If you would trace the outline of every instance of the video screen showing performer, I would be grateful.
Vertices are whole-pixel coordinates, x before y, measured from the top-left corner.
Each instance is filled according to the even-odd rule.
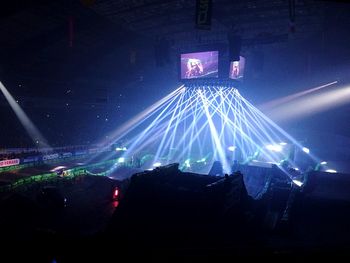
[[[181,79],[204,78],[218,78],[218,51],[209,51],[207,52],[201,52],[193,53],[181,54]]]
[[[242,80],[244,76],[245,62],[245,58],[241,56],[239,61],[233,61],[230,63],[230,67],[229,78],[237,80]]]

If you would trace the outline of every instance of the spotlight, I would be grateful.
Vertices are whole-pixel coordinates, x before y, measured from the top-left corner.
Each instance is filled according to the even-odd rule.
[[[123,157],[119,157],[121,158],[118,158],[117,162],[120,163],[124,163],[125,162],[125,158]]]
[[[202,158],[202,159],[195,161],[198,163],[202,163],[206,161],[206,158]]]
[[[235,151],[236,147],[234,146],[230,146],[229,145],[228,150],[232,152]]]
[[[282,142],[278,144],[284,146],[288,144],[286,142]]]
[[[185,166],[188,168],[192,167],[191,166],[190,163],[190,159],[187,159],[185,162]]]
[[[298,186],[301,187],[303,184],[301,181],[297,180],[293,180],[293,183]]]
[[[153,164],[153,167],[159,167],[163,164],[159,163],[161,162],[157,162]]]
[[[333,169],[328,169],[326,170],[325,171],[325,172],[332,173],[337,173],[337,171]]]
[[[309,148],[303,147],[302,149],[305,153],[309,154],[310,152]]]
[[[282,150],[282,146],[278,145],[274,145],[270,144],[271,145],[266,145],[265,148],[271,151],[277,152],[281,152]]]
[[[323,165],[327,165],[327,162],[325,161],[323,161],[319,164]]]
[[[63,169],[67,167],[65,166],[58,166],[56,167],[49,171],[54,172],[55,172]]]
[[[128,149],[125,147],[118,147],[114,150],[119,151],[125,151]]]

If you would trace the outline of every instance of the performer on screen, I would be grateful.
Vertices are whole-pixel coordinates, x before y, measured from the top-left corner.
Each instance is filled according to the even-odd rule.
[[[188,59],[187,64],[186,78],[192,78],[190,77],[200,76],[203,72],[203,66],[200,60],[198,59]]]
[[[231,78],[233,79],[237,79],[238,78],[240,73],[239,70],[239,61],[233,61],[232,64]]]

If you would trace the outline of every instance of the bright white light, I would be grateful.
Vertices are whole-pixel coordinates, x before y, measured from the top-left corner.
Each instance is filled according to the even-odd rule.
[[[124,157],[120,157],[119,159],[118,157],[118,163],[124,163],[125,162],[125,158]]]
[[[310,152],[309,148],[303,147],[302,149],[305,153],[309,154]]]
[[[202,159],[195,161],[198,163],[205,162],[206,160],[206,158],[202,158]]]
[[[287,143],[285,142],[280,142],[282,143],[278,143],[283,146],[287,145]]]
[[[304,184],[301,182],[302,181],[297,180],[293,180],[293,183],[300,187]]]
[[[159,163],[161,162],[157,162],[153,164],[153,167],[159,167],[163,164]]]
[[[62,169],[66,168],[66,166],[58,166],[56,167],[49,171],[54,172],[55,172]]]
[[[125,147],[118,147],[114,150],[119,151],[125,151],[128,149]]]
[[[296,167],[292,169],[295,169],[293,170],[299,171],[299,168]]]
[[[323,165],[327,165],[327,162],[325,161],[323,161],[319,164]]]
[[[190,159],[187,159],[185,162],[186,167],[189,168],[191,167],[190,163]]]
[[[265,148],[271,151],[277,152],[281,152],[282,150],[282,146],[278,145],[270,145],[272,144],[264,146],[267,147]]]
[[[236,147],[234,146],[230,146],[229,145],[228,150],[232,152],[235,151]]]
[[[328,169],[326,170],[325,171],[325,172],[332,173],[337,173],[337,171],[333,169]]]

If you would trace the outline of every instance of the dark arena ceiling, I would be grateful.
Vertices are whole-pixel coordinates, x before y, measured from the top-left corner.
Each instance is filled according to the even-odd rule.
[[[0,74],[3,80],[9,79],[18,81],[35,82],[52,86],[66,86],[74,82],[84,85],[92,80],[86,80],[86,75],[93,76],[98,83],[108,86],[116,76],[109,68],[118,67],[112,63],[118,60],[116,53],[119,47],[131,45],[136,38],[139,42],[152,45],[157,37],[163,36],[171,41],[171,51],[175,53],[197,45],[226,44],[228,31],[242,36],[242,51],[264,44],[284,43],[290,39],[305,39],[321,34],[332,20],[336,20],[339,24],[349,26],[350,20],[348,15],[349,5],[340,1],[290,0],[258,0],[254,1],[238,0],[213,0],[212,24],[210,30],[198,30],[195,26],[195,0],[69,0],[51,1],[13,0],[6,3],[0,10],[0,29],[1,33],[0,44]],[[36,87],[30,89],[31,96],[35,96],[36,91],[41,96],[59,96],[60,89],[51,90],[47,93],[36,83]],[[119,73],[124,76],[126,69],[119,65]],[[70,22],[74,24],[70,30]],[[23,88],[17,92],[23,92]]]
[[[290,0],[266,0],[250,1],[238,0],[234,1],[224,0],[213,0],[213,18],[211,30],[195,30],[195,0],[123,0],[115,1],[111,0],[51,1],[27,1],[15,0],[6,2],[6,7],[1,9],[1,21],[0,26],[2,34],[0,41],[2,57],[7,56],[13,58],[14,52],[18,56],[29,53],[37,55],[38,63],[43,56],[55,59],[62,59],[58,49],[63,46],[67,46],[67,25],[69,17],[72,16],[76,24],[74,45],[84,54],[90,48],[97,47],[106,41],[101,36],[109,30],[111,38],[122,36],[121,28],[152,38],[162,35],[173,39],[175,48],[198,43],[211,43],[226,42],[228,31],[233,30],[242,36],[244,45],[248,45],[282,41],[287,40],[290,29]],[[340,3],[327,1],[296,0],[293,10],[295,17],[296,37],[304,37],[322,30],[329,12],[341,19],[347,19],[347,9],[338,8]],[[336,14],[331,10],[337,7]]]
[[[178,46],[201,41],[207,43],[226,42],[228,32],[231,28],[244,37],[245,43],[253,44],[259,44],[259,41],[271,42],[280,41],[288,36],[290,7],[289,1],[283,0],[236,1],[218,0],[213,0],[213,17],[212,26],[210,32],[194,31],[195,9],[195,1],[190,0],[170,1],[106,1],[96,1],[92,8],[97,13],[107,18],[132,30],[148,36],[165,35],[176,39]],[[314,32],[321,29],[322,23],[322,19],[325,14],[325,3],[321,1],[295,1],[295,14],[298,18],[298,31],[305,33]]]

